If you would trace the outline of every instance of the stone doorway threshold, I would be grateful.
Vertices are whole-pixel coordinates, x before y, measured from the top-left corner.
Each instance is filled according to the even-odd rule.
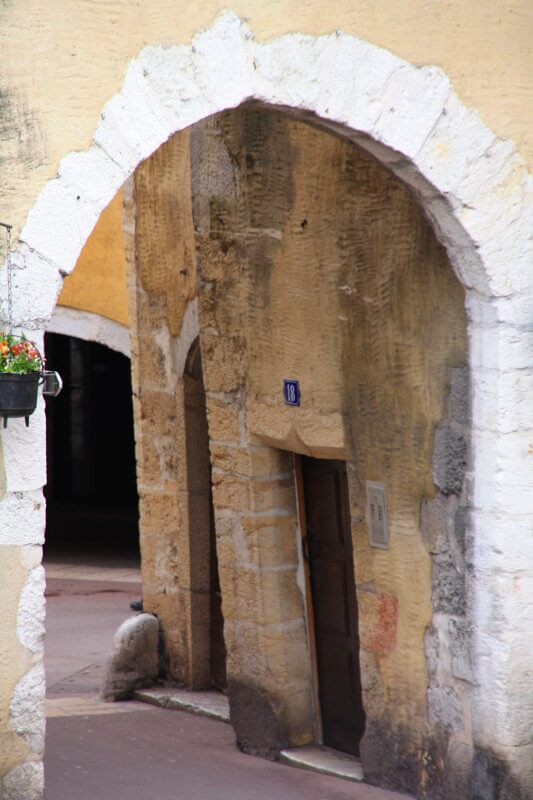
[[[280,761],[286,764],[320,773],[354,781],[363,781],[364,778],[360,760],[352,756],[317,745],[310,745],[301,747],[282,750],[280,754]]]
[[[228,723],[230,718],[228,697],[221,692],[209,690],[201,691],[193,691],[171,687],[161,686],[138,690],[134,694],[135,700],[164,708],[184,711]],[[364,781],[363,772],[359,759],[318,745],[300,747],[282,750],[280,754],[280,761],[288,765],[353,781]]]
[[[204,691],[191,691],[174,687],[152,687],[147,689],[137,690],[134,694],[135,700],[165,708],[185,711],[209,718],[229,723],[230,715],[228,697],[221,692],[208,690]]]

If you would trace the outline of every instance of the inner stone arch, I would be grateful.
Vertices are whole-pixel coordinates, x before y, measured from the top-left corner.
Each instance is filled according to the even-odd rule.
[[[442,493],[455,499],[432,540],[420,527],[421,504],[437,496],[433,475],[433,430],[446,422],[446,398],[454,369],[467,370],[465,294],[430,226],[409,191],[373,158],[348,141],[272,108],[251,104],[211,117],[174,136],[136,171],[128,214],[134,230],[129,248],[137,317],[132,321],[133,351],[138,353],[136,387],[142,519],[145,523],[145,607],[158,613],[166,634],[171,677],[192,685],[203,682],[193,664],[193,597],[186,585],[195,568],[188,478],[191,468],[179,451],[187,439],[186,399],[187,363],[174,357],[182,348],[174,314],[181,303],[183,320],[197,302],[212,470],[212,482],[228,666],[228,691],[237,738],[244,750],[274,756],[284,746],[318,741],[307,599],[301,581],[296,482],[291,453],[346,460],[361,635],[360,653],[367,728],[362,744],[363,767],[368,778],[383,781],[382,749],[393,742],[398,761],[391,759],[389,778],[395,785],[401,762],[414,764],[401,787],[416,790],[415,752],[442,747],[445,760],[449,741],[471,742],[467,724],[469,691],[429,672],[425,636],[433,623],[431,579],[435,537],[446,537],[458,507],[465,508],[461,477]],[[382,481],[388,495],[391,544],[388,553],[369,547],[365,516],[365,481]],[[299,410],[284,406],[281,390],[283,377],[298,377],[303,396]],[[438,702],[445,695],[457,711],[451,725],[438,718]],[[165,271],[165,249],[168,236],[181,257]],[[466,609],[438,609],[461,627]],[[464,562],[444,564],[464,581]],[[440,458],[447,459],[455,441],[452,430]]]

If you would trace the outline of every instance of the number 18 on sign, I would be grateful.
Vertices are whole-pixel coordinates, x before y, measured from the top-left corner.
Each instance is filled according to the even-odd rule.
[[[286,405],[296,406],[300,406],[300,396],[299,381],[296,380],[284,379],[283,383],[284,397]]]

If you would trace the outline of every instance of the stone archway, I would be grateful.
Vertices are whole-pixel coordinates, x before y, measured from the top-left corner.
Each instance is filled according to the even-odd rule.
[[[527,247],[528,212],[525,197],[528,175],[512,144],[498,139],[455,96],[444,73],[433,67],[417,68],[376,47],[341,33],[317,38],[294,34],[267,44],[256,43],[247,27],[229,12],[187,46],[167,48],[147,47],[129,67],[122,91],[107,104],[89,151],[68,155],[60,164],[58,177],[47,184],[30,213],[14,257],[14,324],[40,332],[53,309],[63,276],[74,268],[79,252],[104,207],[138,164],[174,133],[209,115],[253,99],[317,123],[365,148],[411,188],[431,222],[467,292],[473,408],[471,507],[476,552],[472,585],[478,699],[474,711],[474,728],[480,745],[503,761],[526,760],[523,735],[527,723],[520,696],[512,688],[523,679],[527,646],[524,606],[516,601],[514,570],[520,568],[527,545],[526,513],[533,511],[526,497],[529,396],[526,390],[528,335],[532,290]],[[40,542],[43,516],[35,508],[35,493],[43,483],[44,439],[38,423],[22,436],[13,429],[4,438],[6,493],[0,504],[0,527],[7,532],[7,543]],[[33,623],[23,614],[22,642]],[[501,633],[494,630],[494,615],[502,621]]]
[[[99,343],[121,353],[129,358],[131,349],[130,344],[128,327],[96,313],[64,306],[56,305],[49,322],[46,327],[47,332],[61,334]]]

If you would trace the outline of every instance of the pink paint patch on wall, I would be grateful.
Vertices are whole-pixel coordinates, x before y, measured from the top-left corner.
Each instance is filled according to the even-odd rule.
[[[361,622],[360,633],[361,646],[365,649],[378,655],[383,655],[391,652],[397,644],[398,612],[399,608],[398,598],[392,595],[367,592],[360,592],[358,598]]]

